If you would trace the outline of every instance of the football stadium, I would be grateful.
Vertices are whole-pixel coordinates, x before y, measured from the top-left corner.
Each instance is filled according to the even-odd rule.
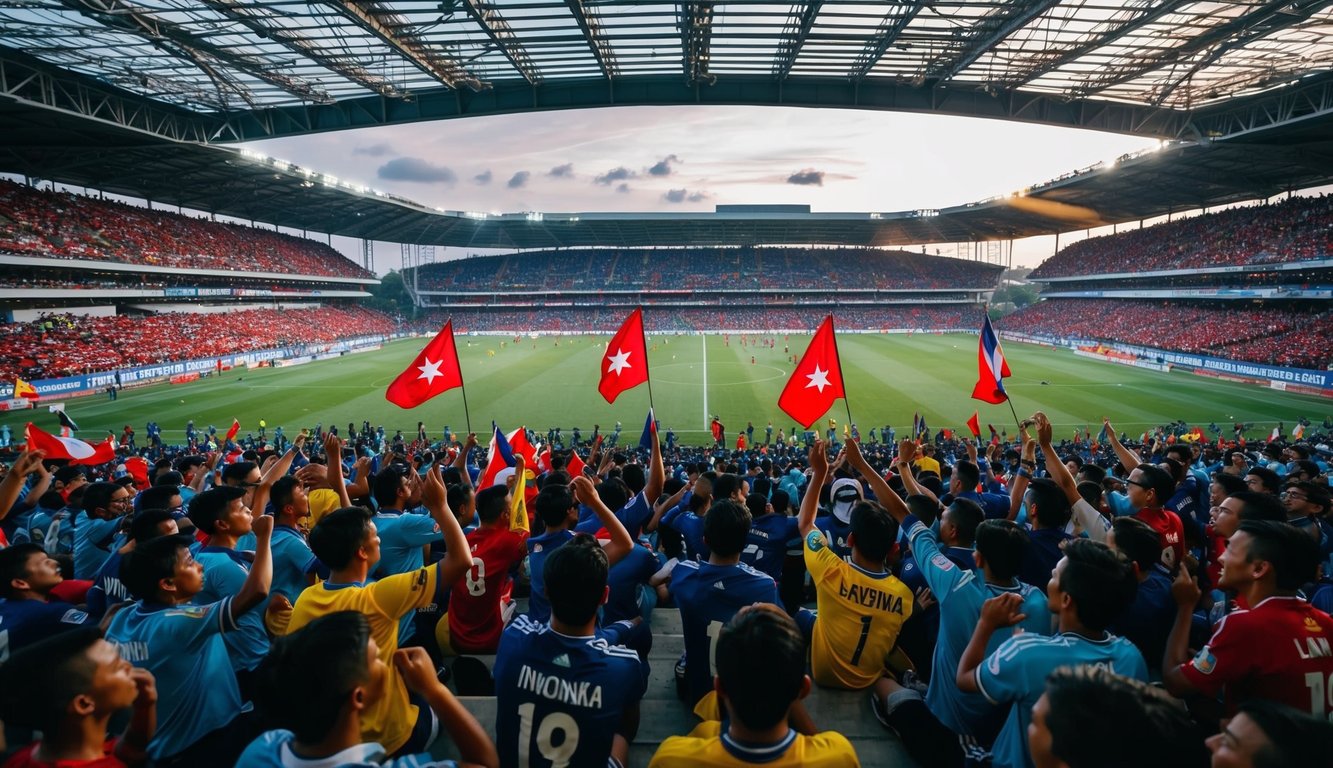
[[[964,766],[1307,766],[1333,755],[1333,150],[1333,4],[1309,0],[632,2],[617,0],[27,0],[0,4],[0,766]],[[925,181],[870,173],[866,183],[921,196],[893,211],[825,207],[851,156],[947,153],[945,120],[981,133],[1019,128],[1121,138],[1138,147],[985,197],[985,183],[940,167],[946,205]],[[714,151],[788,156],[794,112],[835,123],[885,113],[936,121],[938,140],[821,146],[771,177],[650,146],[663,115],[713,136]],[[595,175],[571,162],[495,176],[516,146],[584,146],[614,168]],[[607,204],[585,209],[575,187],[534,211],[535,173],[551,190],[576,178]],[[349,166],[394,182],[388,192],[345,177]],[[432,133],[444,126],[477,126],[468,145]],[[640,168],[614,153],[627,146],[658,159]],[[739,200],[762,183],[789,194]]]

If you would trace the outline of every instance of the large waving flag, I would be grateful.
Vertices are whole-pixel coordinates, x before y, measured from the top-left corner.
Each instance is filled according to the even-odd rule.
[[[1011,375],[998,338],[987,314],[981,331],[979,345],[979,379],[971,396],[972,398],[993,404],[999,404],[1009,399],[1004,387],[1002,379]]]
[[[441,331],[388,387],[385,394],[386,400],[405,409],[413,408],[446,391],[462,386],[463,382],[450,320]]]
[[[647,355],[641,308],[636,308],[625,321],[608,344],[602,360],[598,390],[608,403],[613,403],[619,394],[648,381]]]
[[[514,453],[507,437],[493,421],[493,434],[488,453],[489,457],[487,466],[479,480],[477,487],[483,490],[495,484],[496,478],[502,470],[515,465]]]
[[[25,433],[28,450],[40,450],[45,452],[45,458],[50,459],[68,460],[72,465],[97,465],[110,462],[116,459],[114,438],[110,436],[102,442],[96,445],[74,438],[57,436],[43,431],[28,422]]]
[[[20,378],[16,378],[13,393],[13,398],[34,399],[38,399],[39,395],[34,386],[30,383]]]
[[[807,429],[830,409],[835,400],[845,396],[832,316],[830,315],[822,322],[784,389],[778,402],[780,408]]]

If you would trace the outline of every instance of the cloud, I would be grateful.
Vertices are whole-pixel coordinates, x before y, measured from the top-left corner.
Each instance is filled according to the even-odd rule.
[[[825,172],[807,168],[790,175],[787,179],[788,184],[807,186],[823,186],[825,176]]]
[[[483,172],[474,176],[473,180],[475,184],[483,186],[489,185],[493,179],[493,175],[492,170],[488,169]]]
[[[545,174],[550,177],[559,178],[568,178],[573,176],[573,163],[567,163],[553,167]]]
[[[361,155],[365,156],[378,157],[394,154],[396,153],[388,143],[379,143],[363,147],[357,147],[352,150],[352,155]]]
[[[456,174],[447,167],[434,164],[426,160],[418,158],[403,157],[394,159],[379,167],[377,174],[380,179],[424,183],[435,183],[454,184],[457,180]]]
[[[531,175],[529,171],[524,170],[514,173],[507,183],[508,188],[515,189],[525,187]]]
[[[630,186],[626,183],[620,183],[616,188],[617,193],[630,193]]]
[[[708,199],[709,194],[702,191],[691,192],[686,189],[672,189],[663,194],[663,199],[668,202],[672,203],[693,202],[700,202]]]
[[[633,177],[637,176],[637,173],[625,167],[621,166],[613,169],[603,174],[596,176],[594,180],[596,184],[608,186],[616,182],[622,182]]]
[[[672,154],[666,157],[652,166],[647,170],[648,174],[661,177],[668,176],[673,172],[672,163],[681,163],[678,155]]]

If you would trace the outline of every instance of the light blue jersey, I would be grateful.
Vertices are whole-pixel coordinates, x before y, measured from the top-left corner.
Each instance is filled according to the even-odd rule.
[[[197,605],[207,605],[235,595],[242,589],[250,569],[250,561],[234,550],[219,547],[207,546],[201,548],[195,558],[204,568],[203,586],[192,602]],[[238,631],[228,633],[224,638],[231,660],[232,667],[236,672],[255,669],[268,653],[270,644],[263,619],[268,603],[266,598],[260,605],[237,619]]]
[[[230,615],[231,597],[208,605],[184,605],[172,607],[140,602],[117,613],[106,630],[106,638],[117,645],[121,656],[135,666],[149,670],[154,676],[158,693],[158,719],[156,732],[146,750],[156,760],[177,754],[210,732],[226,725],[244,710],[239,690],[223,636],[238,629]]]
[[[300,594],[309,584],[308,574],[315,572],[318,566],[318,561],[311,550],[304,536],[296,529],[288,526],[275,525],[271,541],[273,575],[270,593],[274,595],[281,595],[294,605]]]
[[[443,540],[443,533],[433,518],[428,515],[390,510],[377,513],[374,520],[381,543],[381,558],[375,570],[375,578],[384,578],[397,574],[419,570],[424,566],[423,547],[433,542]],[[406,641],[414,635],[415,612],[409,612],[400,620],[399,633],[400,642]]]
[[[953,674],[971,638],[985,600],[1007,592],[1017,592],[1024,599],[1020,610],[1028,616],[1019,626],[1026,632],[1049,636],[1052,626],[1045,593],[1025,584],[1003,587],[986,583],[981,572],[961,568],[940,550],[936,534],[922,523],[916,521],[909,529],[913,554],[924,578],[940,605],[940,626],[933,657],[933,669],[941,671],[932,675],[926,699],[929,708],[947,728],[965,736],[981,736],[1000,714],[983,695],[959,691]],[[987,654],[992,653],[1014,633],[1013,627],[995,631],[987,645]]]
[[[439,760],[428,754],[409,755],[390,759],[381,745],[372,742],[359,744],[332,755],[316,758],[303,758],[292,752],[293,732],[285,730],[273,730],[263,734],[250,744],[240,756],[237,765],[249,768],[457,768],[457,762],[450,760]]]
[[[91,517],[85,512],[80,512],[75,516],[74,533],[74,568],[75,578],[89,580],[93,579],[110,554],[119,527],[122,521],[118,516],[107,520]]]
[[[995,768],[1035,768],[1027,747],[1027,733],[1032,708],[1045,690],[1047,676],[1057,668],[1067,666],[1101,666],[1116,674],[1148,682],[1148,670],[1142,655],[1132,643],[1108,632],[1102,640],[1094,641],[1077,634],[1066,632],[1051,637],[1027,634],[1010,637],[975,670],[978,686],[987,699],[997,705],[1012,705],[1007,719],[994,745],[993,764]]]

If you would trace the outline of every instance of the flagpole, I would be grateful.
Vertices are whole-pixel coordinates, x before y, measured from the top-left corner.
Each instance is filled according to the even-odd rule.
[[[462,392],[465,415],[465,423],[468,435],[472,433],[470,425],[470,414],[467,402],[465,381],[461,374],[461,366],[458,355],[456,341],[453,334],[451,315],[447,323],[450,330],[450,339],[455,355],[455,368],[459,373],[460,388]]]
[[[1010,407],[1021,441],[1022,426],[1021,422],[1016,413],[1011,398],[1006,391],[1004,393],[1006,402]],[[989,312],[987,304],[983,304],[983,321],[989,321]],[[995,336],[997,345],[1000,339],[998,332],[995,328],[993,322],[991,322],[991,329]],[[997,371],[997,382],[999,380]]]
[[[844,392],[843,399],[847,414],[847,424],[850,436],[850,430],[853,420],[850,408],[849,398],[846,393],[846,382],[841,370],[841,357],[836,335],[836,328],[833,322],[833,317],[830,313],[829,318],[830,322],[831,334],[839,368],[838,375],[838,380],[842,383]]]
[[[644,363],[645,371],[645,376],[648,387],[650,403],[650,410],[652,410],[655,419],[655,411],[652,390],[650,366],[648,365],[647,354],[649,348],[646,337],[646,328],[642,316],[642,306],[639,307],[640,315],[640,327],[645,359]]]

